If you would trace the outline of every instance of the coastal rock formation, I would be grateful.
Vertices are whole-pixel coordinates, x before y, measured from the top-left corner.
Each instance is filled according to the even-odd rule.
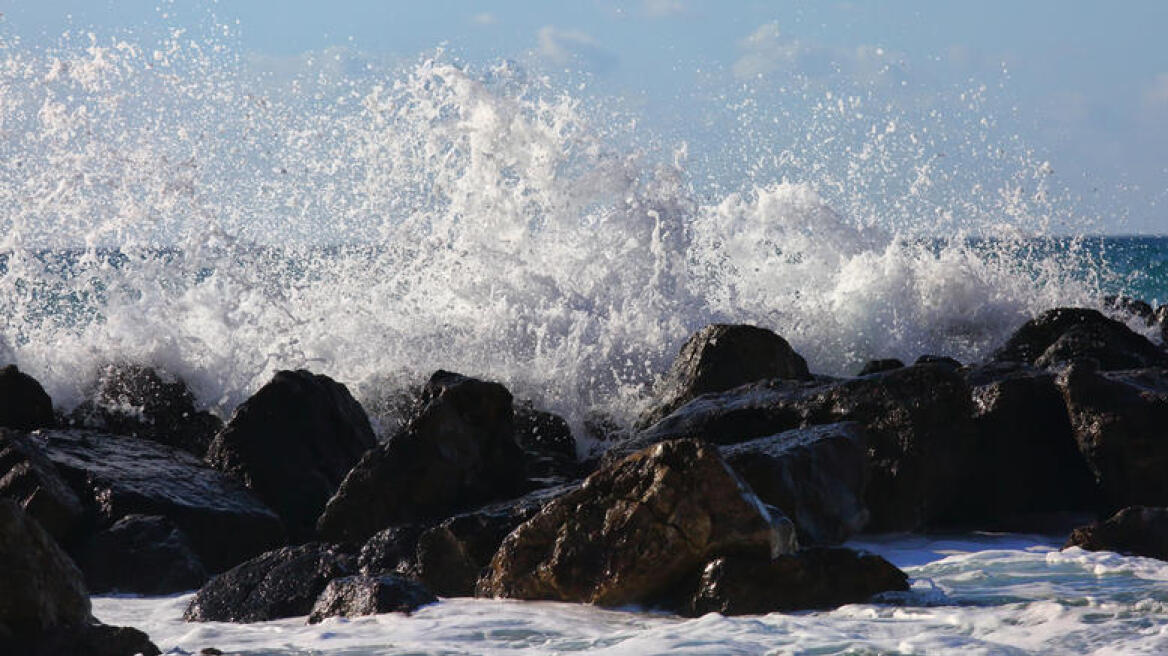
[[[889,358],[885,359],[876,359],[867,361],[856,376],[865,376],[901,368],[905,366],[904,362],[895,358]]]
[[[333,540],[359,543],[386,526],[440,519],[460,509],[522,493],[525,486],[523,453],[514,441],[512,396],[504,386],[440,370],[432,376],[423,393],[424,407],[409,425],[387,442],[366,453],[346,477],[321,516],[318,526],[321,535]]]
[[[80,500],[60,475],[53,465],[27,435],[13,430],[0,428],[0,497],[8,498],[18,503],[29,516],[33,518],[61,544],[69,545],[85,523],[85,512]]]
[[[413,572],[416,568],[416,550],[419,537],[426,527],[410,524],[386,528],[370,537],[361,548],[358,557],[358,566],[362,574],[373,575]]]
[[[318,623],[329,617],[351,617],[394,612],[411,613],[423,606],[435,603],[439,600],[421,583],[404,577],[388,575],[375,577],[365,576],[355,576],[333,579],[317,599],[308,618],[310,624]]]
[[[535,409],[530,402],[514,403],[514,440],[523,453],[525,476],[533,487],[543,487],[563,483],[578,477],[580,468],[576,450],[576,444],[568,424],[562,417],[552,413]]]
[[[333,545],[309,543],[293,547],[286,547],[265,553],[213,578],[201,588],[185,612],[184,619],[190,622],[218,621],[244,623],[307,615],[320,595],[332,579],[356,574],[356,558]]]
[[[207,460],[214,467],[235,477],[278,513],[294,542],[312,539],[319,515],[345,476],[362,455],[376,444],[376,440],[365,412],[344,386],[327,377],[301,370],[279,372],[255,394],[237,408],[227,425],[214,439],[208,451]]]
[[[1075,546],[1092,551],[1104,550],[1159,559],[1168,561],[1168,508],[1134,506],[1123,509],[1105,521],[1077,528],[1071,534],[1064,548]]]
[[[1155,367],[1168,367],[1168,353],[1133,331],[1121,322],[1107,317],[1096,310],[1081,308],[1057,308],[1046,312],[1026,323],[1010,337],[1004,346],[994,353],[992,360],[1022,362],[1045,368],[1086,358],[1095,359],[1100,370],[1109,371]]]
[[[863,528],[870,516],[863,502],[868,476],[865,435],[860,424],[849,422],[794,430],[721,448],[721,453],[727,462],[750,486],[762,501],[776,507],[794,522],[801,545],[840,543]]]
[[[770,557],[795,550],[794,530],[788,519],[773,516],[724,462],[715,448],[696,440],[674,440],[649,447],[591,475],[580,488],[557,498],[506,537],[477,588],[478,596],[569,601],[614,605],[645,602],[672,586],[714,556],[743,553]]]
[[[37,380],[22,372],[13,364],[0,368],[0,427],[22,430],[30,430],[53,426],[55,422],[51,399]]]
[[[76,550],[76,561],[85,576],[86,585],[91,593],[121,592],[148,595],[164,595],[196,589],[206,581],[207,574],[200,560],[195,554],[185,533],[164,516],[130,515],[119,520],[110,527],[92,536]]]

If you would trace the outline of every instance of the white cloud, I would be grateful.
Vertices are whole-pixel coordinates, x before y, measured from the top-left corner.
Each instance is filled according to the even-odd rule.
[[[563,30],[550,26],[544,26],[537,31],[538,52],[542,57],[557,65],[582,64],[597,72],[601,72],[612,69],[616,65],[617,57],[598,43],[590,34],[577,30]]]
[[[499,20],[495,15],[489,12],[482,12],[471,17],[471,21],[475,24],[485,26],[498,24]]]
[[[646,14],[651,17],[666,17],[684,14],[687,10],[685,4],[680,0],[644,0],[643,6]]]
[[[732,70],[735,76],[741,78],[749,78],[786,68],[793,64],[799,55],[800,47],[797,41],[784,41],[778,23],[774,21],[760,26],[752,33],[739,42],[739,46],[743,53],[741,57],[733,63]]]
[[[773,21],[760,26],[737,43],[742,55],[732,64],[732,72],[737,78],[747,79],[778,72],[790,72],[811,77],[819,77],[842,74],[865,78],[874,78],[899,67],[903,59],[903,54],[887,52],[883,47],[863,44],[850,48],[829,47],[824,45],[791,38],[785,38],[777,22]]]

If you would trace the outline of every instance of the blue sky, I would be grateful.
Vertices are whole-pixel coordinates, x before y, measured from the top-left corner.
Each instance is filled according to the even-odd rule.
[[[752,94],[765,105],[783,104],[775,94],[794,80],[816,91],[867,89],[874,100],[910,113],[929,108],[957,115],[962,91],[987,86],[977,111],[995,117],[998,134],[1016,134],[1038,161],[1048,161],[1083,213],[1100,214],[1106,231],[1168,233],[1168,44],[1168,1],[1150,0],[1110,3],[1078,1],[880,2],[713,2],[693,0],[542,2],[373,2],[179,2],[27,0],[0,4],[0,34],[19,37],[23,48],[50,45],[63,30],[83,28],[103,32],[131,30],[148,40],[168,26],[214,22],[237,26],[233,37],[253,65],[276,67],[299,61],[300,54],[340,48],[350,56],[408,60],[441,46],[465,62],[486,64],[504,57],[558,76],[569,70],[589,81],[586,94],[616,99],[643,116],[643,125],[668,139],[687,139],[692,150],[717,150],[729,119],[725,99]],[[958,132],[976,123],[972,115],[946,124]]]

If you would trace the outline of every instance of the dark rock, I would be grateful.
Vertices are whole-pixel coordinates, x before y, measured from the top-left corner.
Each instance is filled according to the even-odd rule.
[[[906,365],[900,360],[895,358],[890,358],[886,359],[879,359],[869,360],[857,374],[857,376],[864,376],[902,368]]]
[[[1096,310],[1080,308],[1059,308],[1046,312],[1023,325],[993,356],[992,360],[1023,362],[1046,368],[1078,359],[1089,358],[1096,361],[1100,369],[1107,371],[1154,367],[1168,367],[1168,353],[1157,347],[1144,337],[1132,331],[1123,323],[1106,317]]]
[[[1147,325],[1152,325],[1156,318],[1155,311],[1150,304],[1143,300],[1121,295],[1111,295],[1103,297],[1105,307],[1144,321]]]
[[[11,499],[18,503],[29,516],[33,518],[61,544],[69,545],[85,523],[85,512],[80,500],[49,461],[27,435],[9,429],[0,429],[0,496]]]
[[[1061,372],[1056,379],[1067,406],[1078,447],[1098,481],[1109,507],[1113,509],[1133,505],[1168,506],[1168,427],[1168,368],[1118,372],[1099,372],[1092,362],[1077,362]]]
[[[961,368],[962,364],[957,360],[951,357],[927,354],[919,356],[914,364],[934,364],[946,366],[955,370]]]
[[[512,397],[504,386],[439,370],[427,383],[424,394],[425,407],[407,428],[366,454],[347,476],[323,513],[318,524],[320,534],[335,541],[360,542],[386,526],[423,522],[448,516],[453,512],[495,499],[512,497],[523,492],[525,485],[522,454],[513,437]]]
[[[418,539],[425,527],[410,524],[386,528],[370,537],[361,548],[357,562],[362,574],[374,576],[382,574],[415,572],[416,568],[415,556]]]
[[[222,426],[222,422],[209,412],[196,410],[194,396],[183,381],[149,367],[130,364],[110,364],[100,370],[90,398],[79,405],[71,415],[72,422],[76,425],[103,430],[118,434],[140,437],[181,449],[202,458],[206,454],[209,443]]]
[[[52,406],[52,401],[38,381],[22,372],[14,365],[7,365],[0,369],[0,427],[27,430],[53,426],[55,422]]]
[[[728,615],[759,614],[835,608],[848,603],[861,603],[882,592],[905,591],[909,589],[906,574],[881,557],[844,548],[812,548],[789,555],[782,555],[772,560],[755,556],[730,556],[711,561],[702,572],[695,593],[681,609],[682,614],[697,616],[712,612]]]
[[[577,458],[576,444],[568,424],[563,418],[555,414],[535,409],[529,401],[514,404],[514,440],[523,452],[525,476],[536,486],[541,487],[562,483],[575,478],[579,475],[580,465]]]
[[[261,555],[211,579],[197,594],[184,614],[185,621],[216,621],[245,623],[308,615],[318,597],[332,579],[356,574],[356,558],[333,545],[309,543],[303,545],[278,549]]]
[[[76,562],[85,575],[87,587],[91,593],[105,593],[113,591],[149,595],[162,595],[197,589],[208,577],[201,562],[195,554],[186,535],[168,519],[160,516],[130,515],[119,520],[109,528],[97,533],[79,547],[76,553]]]
[[[861,530],[868,521],[869,514],[864,504],[864,495],[868,477],[866,443],[862,427],[855,423],[841,423],[794,430],[721,448],[721,453],[727,462],[750,486],[762,501],[776,507],[795,523],[800,544],[838,544]]]
[[[212,466],[236,477],[280,515],[293,541],[312,539],[319,515],[345,476],[362,455],[377,443],[365,412],[344,386],[327,377],[301,371],[282,371],[237,409],[226,427],[212,442],[206,458]]]
[[[110,626],[98,623],[92,623],[51,632],[30,640],[18,641],[14,644],[6,646],[0,639],[0,653],[28,656],[56,656],[80,654],[87,656],[158,656],[161,652],[142,631],[129,627]]]
[[[210,572],[222,571],[283,542],[284,534],[279,518],[237,482],[214,470],[187,452],[146,440],[79,430],[56,430],[33,433],[33,440],[96,517],[99,529],[131,514],[160,515],[168,518],[187,535],[197,555]]]
[[[1077,528],[1072,532],[1064,548],[1075,546],[1092,551],[1111,551],[1126,554],[1168,560],[1168,508],[1134,506],[1123,509],[1105,521]]]
[[[809,380],[811,376],[804,358],[794,351],[784,338],[767,329],[749,325],[711,324],[694,333],[685,343],[658,391],[659,403],[638,422],[640,427],[649,426],[700,395],[725,391],[752,382],[771,378]]]
[[[529,599],[544,599],[614,605],[644,602],[663,591],[714,556],[736,553],[757,553],[767,557],[790,552],[795,548],[794,530],[788,519],[773,517],[742,480],[735,476],[713,447],[694,440],[677,440],[655,445],[591,475],[580,488],[550,502],[544,509],[512,532],[503,542],[478,586],[477,595]]]
[[[410,613],[425,605],[437,603],[438,599],[422,583],[403,577],[390,575],[377,577],[355,576],[335,579],[330,582],[315,602],[308,620],[310,624],[318,623],[329,617],[350,617],[395,612]]]

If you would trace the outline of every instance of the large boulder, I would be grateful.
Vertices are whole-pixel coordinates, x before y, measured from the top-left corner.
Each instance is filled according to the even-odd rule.
[[[84,526],[86,517],[81,501],[60,475],[53,465],[27,435],[16,431],[0,428],[0,496],[14,500],[61,544],[68,546]]]
[[[563,483],[580,477],[580,468],[574,439],[567,421],[555,414],[537,409],[529,402],[514,403],[514,440],[523,453],[525,475],[531,485],[539,488]]]
[[[1094,359],[1101,370],[1108,371],[1154,367],[1168,367],[1168,353],[1133,331],[1121,322],[1107,317],[1096,310],[1081,308],[1057,308],[1046,312],[1022,325],[993,356],[992,360],[1022,362],[1045,368],[1085,358]]]
[[[432,376],[423,393],[424,407],[411,423],[387,442],[366,453],[345,478],[319,520],[319,534],[334,541],[361,542],[379,530],[392,525],[424,522],[443,518],[459,510],[522,493],[526,485],[523,456],[513,437],[512,396],[504,386],[440,370]]]
[[[189,622],[203,622],[212,621],[245,623],[308,615],[317,599],[332,579],[356,574],[356,557],[334,546],[320,543],[310,543],[292,547],[284,547],[261,555],[213,578],[201,588],[184,613],[184,619]]]
[[[801,545],[837,544],[863,529],[869,517],[864,498],[868,477],[866,440],[862,427],[854,421],[793,430],[735,445],[722,446],[721,453],[726,461],[750,486],[762,501],[776,507],[794,522]]]
[[[867,361],[857,374],[857,376],[864,376],[902,368],[905,366],[904,362],[896,358],[887,358],[883,359],[876,359]]]
[[[82,430],[54,430],[33,433],[33,440],[95,517],[98,529],[110,526],[123,517],[135,514],[164,516],[183,530],[203,564],[211,572],[222,571],[284,542],[284,532],[279,517],[234,480],[211,468],[187,452],[146,440]]]
[[[1168,508],[1134,506],[1123,509],[1105,521],[1077,528],[1071,534],[1064,548],[1075,546],[1092,551],[1112,551],[1132,555],[1168,560]]]
[[[1067,406],[1078,446],[1099,483],[1106,502],[1111,509],[1135,505],[1168,506],[1168,419],[1168,368],[1118,372],[1099,372],[1093,362],[1077,362],[1060,373],[1057,380]]]
[[[83,571],[89,591],[98,594],[112,592],[130,593],[148,595],[163,595],[197,589],[207,580],[207,573],[184,532],[168,519],[160,516],[130,515],[119,520],[110,527],[93,535],[75,551],[77,564]]]
[[[772,559],[738,556],[724,557],[711,561],[702,572],[692,596],[678,609],[682,614],[697,616],[712,612],[728,615],[760,614],[806,610],[832,609],[845,604],[865,602],[878,593],[909,590],[906,574],[881,557],[844,548],[814,548]]]
[[[375,577],[365,576],[355,576],[333,579],[317,599],[308,618],[310,624],[318,623],[329,617],[351,617],[396,612],[409,614],[423,606],[435,603],[439,600],[421,583],[404,577],[388,575]]]
[[[681,346],[680,352],[660,386],[657,395],[660,401],[639,422],[640,427],[649,426],[699,395],[724,391],[752,382],[771,378],[809,380],[811,376],[804,358],[794,351],[784,338],[767,329],[750,325],[710,324],[695,333]]]
[[[374,576],[382,574],[399,573],[414,573],[416,569],[416,551],[419,538],[426,527],[412,524],[387,527],[374,534],[362,545],[358,557],[358,565],[362,574]]]
[[[279,371],[273,379],[237,408],[224,430],[215,437],[208,451],[207,460],[214,467],[235,477],[280,515],[293,541],[312,540],[319,515],[348,472],[363,454],[375,445],[376,440],[365,412],[344,386],[325,376],[299,371]]]
[[[645,449],[591,475],[580,488],[554,500],[506,537],[476,589],[479,596],[553,600],[617,605],[648,602],[715,556],[740,553],[772,557],[795,550],[794,530],[788,519],[773,515],[726,465],[715,448],[696,440],[674,440]]]
[[[181,449],[202,458],[206,453],[209,443],[222,426],[222,422],[209,412],[198,410],[195,405],[195,398],[183,380],[152,368],[133,364],[110,364],[100,369],[89,397],[76,408],[70,417],[75,425],[99,429],[118,434],[140,437]]]
[[[51,399],[37,380],[22,372],[14,365],[7,365],[0,369],[0,427],[22,430],[30,430],[52,426],[55,421]]]

